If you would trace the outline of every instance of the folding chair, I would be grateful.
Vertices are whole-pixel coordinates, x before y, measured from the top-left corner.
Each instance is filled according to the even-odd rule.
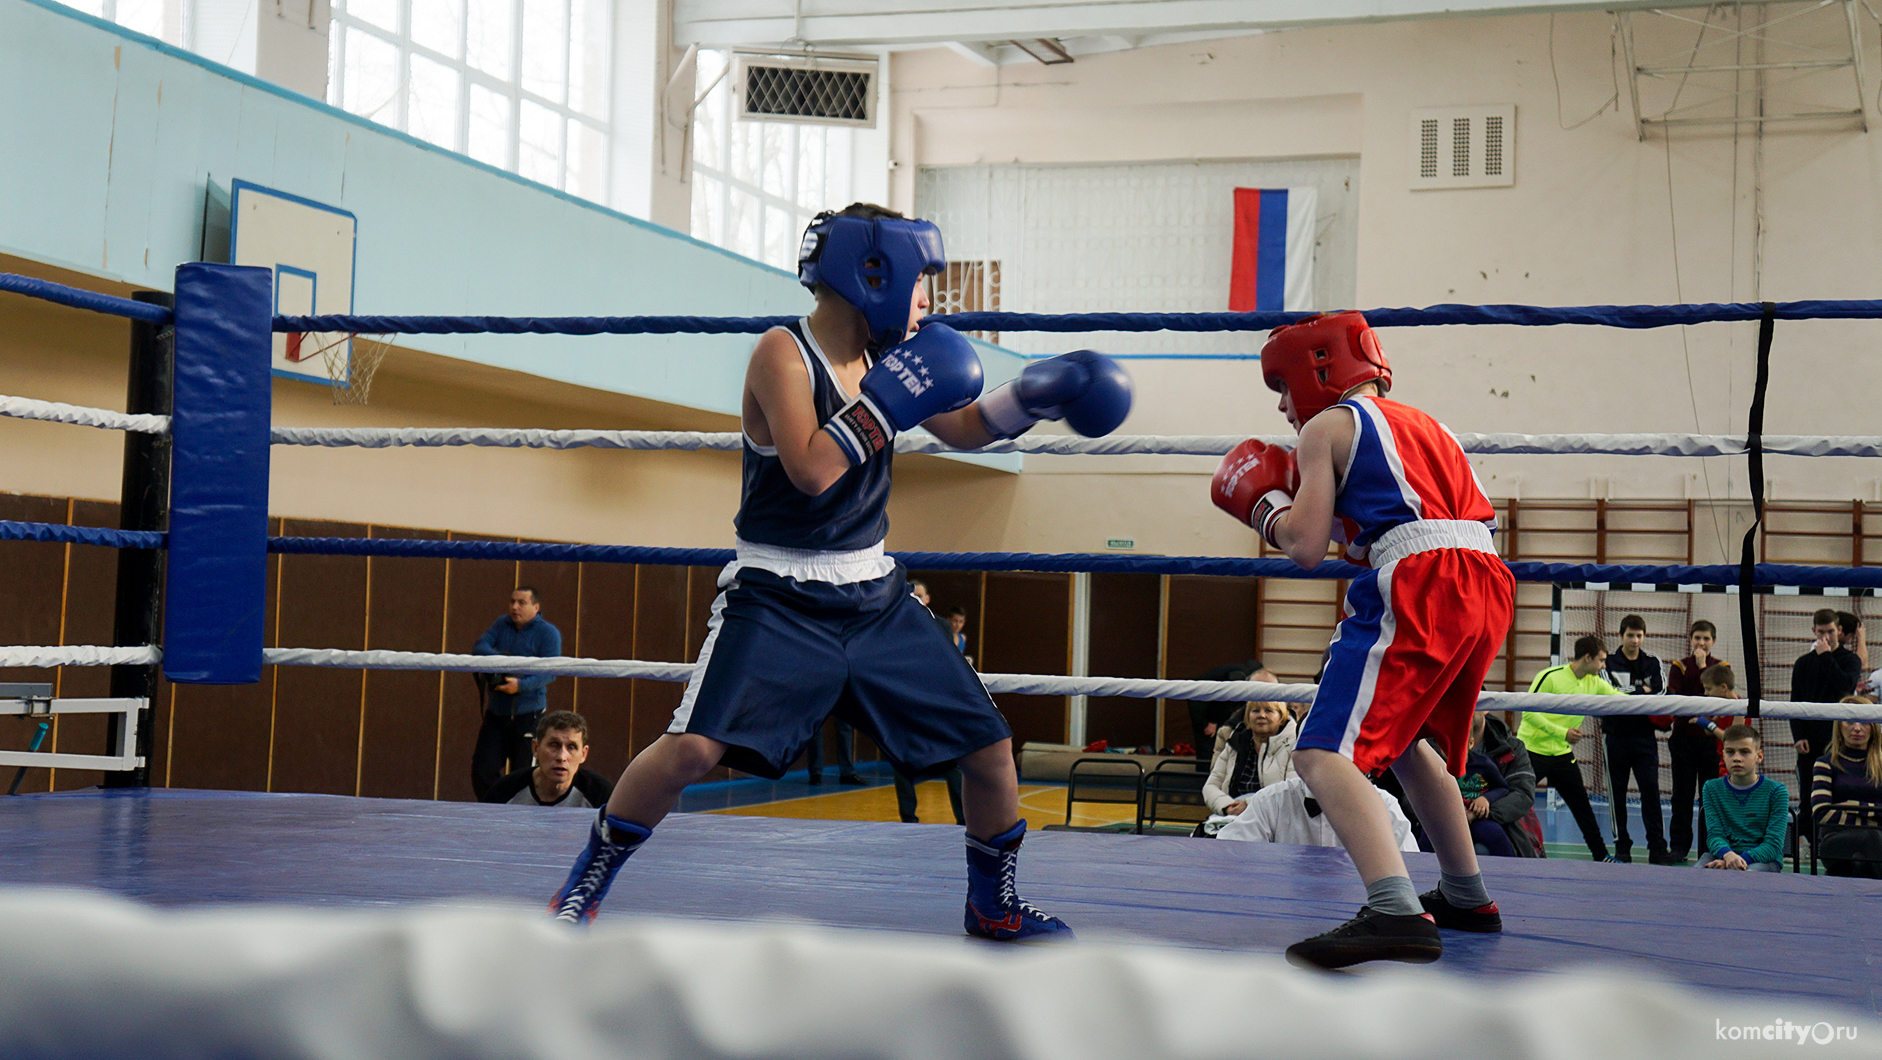
[[[1072,764],[1068,777],[1066,816],[1064,824],[1045,825],[1045,830],[1074,831],[1110,831],[1110,826],[1075,826],[1071,824],[1076,803],[1130,804],[1134,806],[1133,833],[1141,834],[1143,827],[1143,795],[1144,773],[1142,764],[1134,759],[1117,756],[1099,756],[1079,759]]]
[[[1142,829],[1153,829],[1162,821],[1175,821],[1193,825],[1207,819],[1211,813],[1202,796],[1202,789],[1208,774],[1197,761],[1189,760],[1173,760],[1160,763],[1144,780]]]

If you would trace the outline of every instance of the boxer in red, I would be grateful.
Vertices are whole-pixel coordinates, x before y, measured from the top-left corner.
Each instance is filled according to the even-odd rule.
[[[1262,353],[1263,375],[1300,440],[1293,452],[1250,439],[1225,457],[1212,482],[1212,500],[1303,568],[1317,567],[1337,539],[1349,560],[1370,568],[1351,583],[1315,700],[1301,728],[1293,762],[1329,819],[1367,887],[1367,905],[1347,924],[1289,947],[1286,957],[1297,965],[1330,969],[1381,959],[1426,963],[1442,956],[1440,928],[1500,932],[1501,916],[1484,887],[1455,777],[1463,770],[1477,694],[1512,622],[1514,580],[1492,544],[1496,515],[1456,438],[1430,415],[1386,398],[1393,375],[1374,333],[1357,311],[1310,318],[1272,331]],[[1413,887],[1383,806],[1369,781],[1389,768],[1396,774],[1435,848],[1441,872],[1439,887],[1420,896]],[[1434,754],[1425,736],[1445,750]]]

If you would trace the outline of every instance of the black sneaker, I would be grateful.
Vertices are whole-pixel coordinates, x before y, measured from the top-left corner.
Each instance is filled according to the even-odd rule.
[[[1333,970],[1372,960],[1393,960],[1411,963],[1430,963],[1442,957],[1443,946],[1437,925],[1431,915],[1391,915],[1377,912],[1364,906],[1357,916],[1342,926],[1290,946],[1286,951],[1288,962],[1300,967]]]
[[[1684,859],[1675,857],[1670,851],[1657,851],[1649,854],[1648,861],[1650,865],[1680,865]]]
[[[1439,928],[1478,933],[1500,933],[1502,929],[1500,911],[1494,902],[1472,909],[1454,906],[1444,897],[1438,888],[1420,895],[1421,904]]]
[[[867,781],[858,774],[853,772],[849,773],[840,774],[839,778],[839,783],[845,785],[857,786],[866,785]]]

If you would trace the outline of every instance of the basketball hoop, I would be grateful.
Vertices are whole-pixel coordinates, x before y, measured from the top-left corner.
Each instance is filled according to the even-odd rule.
[[[364,405],[368,403],[371,384],[378,369],[392,346],[387,335],[367,335],[359,333],[338,333],[316,334],[291,333],[287,337],[288,361],[299,363],[319,358],[325,367],[331,386],[334,405]]]

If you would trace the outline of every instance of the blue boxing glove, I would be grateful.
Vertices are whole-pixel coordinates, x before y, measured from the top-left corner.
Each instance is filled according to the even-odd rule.
[[[1123,422],[1132,406],[1133,384],[1130,375],[1116,360],[1092,351],[1078,351],[1027,365],[1016,379],[997,388],[979,403],[983,421],[994,437],[1011,438],[1024,433],[1041,419],[1061,420],[1083,437],[1107,436]]]
[[[853,465],[860,465],[889,447],[895,434],[915,426],[936,415],[960,409],[972,403],[982,393],[983,377],[980,361],[970,341],[943,323],[926,323],[908,340],[886,351],[860,382],[860,395],[841,408],[822,428],[830,433]]]

